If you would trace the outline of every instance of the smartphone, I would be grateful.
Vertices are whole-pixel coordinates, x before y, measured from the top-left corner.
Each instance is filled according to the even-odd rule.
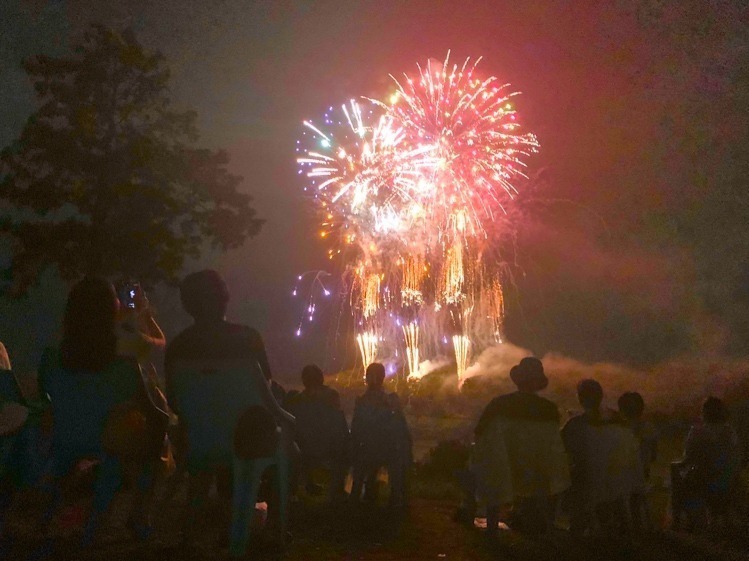
[[[122,305],[130,309],[135,309],[136,305],[136,297],[138,290],[140,290],[139,284],[137,283],[128,282],[128,283],[123,284],[119,294],[119,298]]]

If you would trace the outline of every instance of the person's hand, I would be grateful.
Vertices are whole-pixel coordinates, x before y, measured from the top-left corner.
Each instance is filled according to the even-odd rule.
[[[135,311],[140,314],[150,313],[150,303],[147,297],[145,292],[140,285],[138,286],[135,292],[134,305],[135,303]]]

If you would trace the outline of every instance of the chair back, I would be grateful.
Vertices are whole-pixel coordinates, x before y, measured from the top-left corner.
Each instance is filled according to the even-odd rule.
[[[570,483],[569,466],[557,422],[522,419],[505,419],[499,418],[492,422],[499,424],[503,434],[506,449],[511,467],[514,497],[532,497],[557,495],[569,487]]]
[[[16,378],[11,370],[0,369],[0,399],[11,401],[18,403],[22,402],[23,400]]]
[[[56,449],[79,455],[98,454],[102,452],[102,436],[110,411],[117,406],[135,398],[141,385],[139,372],[135,363],[122,359],[117,359],[100,372],[77,371],[65,369],[57,361],[48,367],[45,377],[45,389],[51,400],[53,419],[53,444]]]
[[[235,428],[242,414],[254,406],[263,406],[260,384],[265,382],[257,361],[250,359],[212,360],[180,360],[175,362],[172,373],[173,405],[186,432],[188,469],[202,469],[214,463],[232,462]]]
[[[614,501],[622,497],[626,497],[637,487],[642,475],[641,465],[639,459],[639,446],[636,438],[629,428],[613,422],[588,425],[586,469],[590,497],[593,504],[597,504]]]
[[[307,397],[303,394],[289,409],[296,417],[295,436],[301,450],[304,454],[313,457],[317,456],[325,458],[334,456],[339,453],[348,436],[348,428],[343,412],[325,401],[324,396]]]

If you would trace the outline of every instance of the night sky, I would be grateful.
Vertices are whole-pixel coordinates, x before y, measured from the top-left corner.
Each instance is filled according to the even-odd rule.
[[[295,379],[299,366],[313,359],[334,370],[347,360],[345,352],[329,352],[335,329],[335,312],[323,313],[315,331],[299,341],[293,335],[302,308],[290,298],[297,273],[329,268],[310,207],[303,199],[292,150],[303,118],[316,118],[328,106],[359,95],[386,96],[392,89],[387,75],[414,71],[416,62],[443,58],[450,48],[455,59],[484,56],[480,67],[523,92],[516,104],[525,127],[538,135],[542,150],[530,163],[535,199],[519,232],[516,286],[509,289],[508,339],[541,355],[552,350],[584,360],[650,364],[684,352],[721,352],[721,317],[710,314],[696,291],[698,271],[692,245],[678,230],[676,217],[699,211],[707,186],[694,184],[695,151],[690,144],[690,121],[700,108],[731,101],[731,70],[747,62],[746,37],[740,23],[747,14],[738,2],[452,1],[176,1],[6,2],[0,8],[0,146],[15,139],[34,106],[33,94],[18,62],[35,53],[64,54],[70,41],[91,22],[132,27],[145,47],[162,51],[172,71],[173,98],[179,106],[197,109],[203,145],[227,149],[232,157],[231,170],[245,177],[243,188],[254,196],[259,215],[267,221],[261,234],[236,251],[207,257],[204,264],[220,270],[228,280],[232,296],[229,318],[254,325],[264,333],[273,365],[282,380]],[[19,304],[0,300],[0,337],[21,369],[33,369],[41,347],[52,339],[61,315],[64,292],[50,279]],[[170,336],[187,323],[171,295],[154,295]],[[732,115],[729,108],[720,138],[745,135],[746,114]]]

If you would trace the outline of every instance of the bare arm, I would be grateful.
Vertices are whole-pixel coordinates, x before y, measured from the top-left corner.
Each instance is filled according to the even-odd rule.
[[[166,345],[166,340],[164,334],[156,322],[149,308],[138,317],[138,331],[145,342],[153,349],[163,349]]]

